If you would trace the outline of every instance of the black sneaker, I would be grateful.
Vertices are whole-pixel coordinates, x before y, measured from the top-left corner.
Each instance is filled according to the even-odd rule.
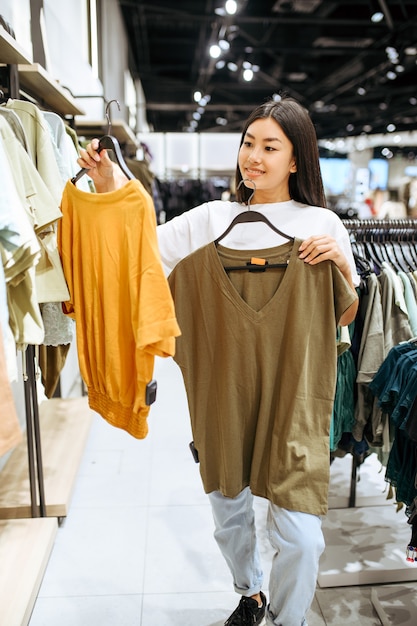
[[[252,598],[242,596],[238,606],[225,623],[224,626],[260,626],[265,614],[266,606],[266,598],[262,591],[260,593],[263,606],[259,607],[257,601]]]

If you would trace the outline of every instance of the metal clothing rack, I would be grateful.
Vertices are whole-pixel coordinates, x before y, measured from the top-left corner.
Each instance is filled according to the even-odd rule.
[[[399,219],[384,219],[380,220],[376,219],[343,219],[342,221],[349,233],[355,233],[357,240],[378,242],[391,241],[395,239],[396,242],[417,242],[417,219],[409,218],[403,218]],[[352,457],[351,480],[349,498],[349,508],[355,507],[356,499],[356,493],[357,473],[360,463],[354,454]]]
[[[401,218],[397,219],[363,219],[342,219],[342,222],[349,232],[355,232],[363,236],[373,234],[373,236],[381,236],[395,235],[400,237],[402,241],[407,240],[417,240],[417,218]]]
[[[25,366],[24,384],[26,429],[30,498],[31,517],[46,517],[46,510],[41,439],[36,382],[35,347],[29,344],[24,352]],[[9,64],[2,67],[0,77],[3,95],[17,100],[20,96],[19,78],[16,64]]]

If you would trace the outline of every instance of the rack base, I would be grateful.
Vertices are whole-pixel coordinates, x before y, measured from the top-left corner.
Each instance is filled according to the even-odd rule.
[[[52,398],[42,403],[39,408],[39,417],[41,434],[46,510],[46,517],[65,517],[68,511],[73,489],[82,455],[92,422],[93,412],[89,409],[87,397],[66,399]],[[0,474],[0,519],[16,519],[33,517],[30,499],[30,491],[28,471],[27,446],[25,438],[14,450]]]

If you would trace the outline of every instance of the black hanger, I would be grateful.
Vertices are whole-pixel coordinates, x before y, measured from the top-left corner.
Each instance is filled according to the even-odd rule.
[[[111,100],[106,107],[106,116],[108,123],[108,127],[107,134],[100,138],[97,153],[99,153],[104,149],[108,149],[112,150],[115,156],[117,163],[127,178],[131,180],[135,179],[134,174],[130,171],[125,162],[118,140],[110,134],[111,128],[111,121],[109,113],[109,107],[112,102],[116,102],[120,110],[119,102],[116,100]],[[89,168],[82,168],[70,181],[74,184],[85,174],[89,171]]]
[[[255,183],[249,179],[244,179],[239,183],[238,188],[246,182],[250,182],[253,185],[254,189],[247,202],[247,210],[240,213],[234,218],[228,227],[214,242],[216,245],[232,230],[235,225],[243,223],[254,222],[262,222],[269,226],[271,229],[284,238],[290,241],[294,241],[294,237],[288,235],[284,233],[277,228],[261,213],[250,209],[250,203],[255,193],[256,189]]]
[[[294,242],[294,237],[288,235],[284,233],[277,228],[261,213],[250,209],[250,203],[256,190],[256,187],[254,182],[248,179],[243,179],[238,186],[238,190],[241,185],[248,181],[253,185],[254,189],[247,202],[247,210],[237,215],[232,221],[224,233],[217,238],[214,242],[216,246],[232,229],[236,224],[252,222],[262,222],[269,226],[273,230],[280,235],[290,241]],[[234,266],[225,266],[224,269],[227,272],[244,270],[254,272],[263,272],[268,269],[277,268],[286,268],[288,265],[288,261],[284,263],[270,263],[266,261],[263,263],[253,262],[253,259],[244,265]]]

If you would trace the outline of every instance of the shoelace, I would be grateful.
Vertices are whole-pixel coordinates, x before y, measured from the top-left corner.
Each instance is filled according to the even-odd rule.
[[[253,626],[256,622],[256,616],[253,611],[246,597],[242,597],[240,602],[238,606],[232,615],[229,619],[225,624],[225,626]]]

